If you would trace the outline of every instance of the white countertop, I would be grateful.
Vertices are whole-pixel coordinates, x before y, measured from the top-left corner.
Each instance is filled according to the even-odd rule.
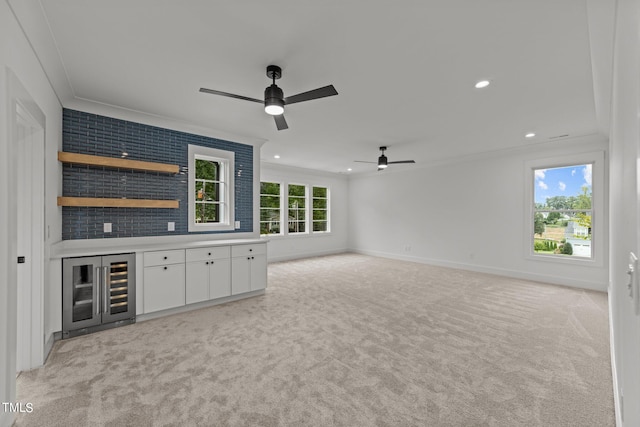
[[[177,249],[183,249],[218,246],[264,243],[268,242],[268,239],[258,238],[230,239],[211,239],[211,236],[186,236],[178,236],[134,238],[95,239],[77,240],[66,240],[52,245],[50,259],[71,257],[105,255],[112,254]]]

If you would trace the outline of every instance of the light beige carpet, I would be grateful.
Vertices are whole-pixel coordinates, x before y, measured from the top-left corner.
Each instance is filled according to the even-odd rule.
[[[45,367],[21,375],[18,380],[18,400],[33,403],[34,413],[19,415],[18,426],[397,426],[614,426],[606,294],[399,261],[347,254],[270,265],[267,295],[57,342]]]

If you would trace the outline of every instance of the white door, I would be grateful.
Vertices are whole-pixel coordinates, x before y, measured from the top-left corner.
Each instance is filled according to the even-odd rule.
[[[17,339],[16,368],[18,372],[31,369],[42,364],[44,341],[43,331],[42,274],[44,227],[44,179],[43,168],[44,132],[39,123],[18,103],[16,107],[15,126],[15,146],[17,154],[16,171],[17,185],[15,197],[17,212],[17,252],[18,256],[17,281]]]

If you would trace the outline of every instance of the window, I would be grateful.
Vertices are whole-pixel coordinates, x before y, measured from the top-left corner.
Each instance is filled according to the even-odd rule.
[[[314,186],[302,184],[290,184],[265,181],[260,182],[260,235],[296,235],[325,234],[330,232],[330,191],[329,187]]]
[[[328,212],[328,189],[324,187],[314,187],[312,189],[313,198],[312,203],[313,212],[312,217],[312,228],[313,232],[325,232],[329,231]]]
[[[526,161],[527,185],[525,191],[528,207],[525,223],[525,254],[533,259],[569,263],[593,263],[597,265],[603,265],[605,259],[607,231],[604,222],[605,215],[604,206],[605,195],[604,176],[604,152],[593,152],[562,156],[555,158]]]
[[[189,145],[189,231],[209,231],[234,229],[233,204],[234,200],[233,191],[233,175],[234,153],[200,146]]]
[[[592,240],[592,177],[593,165],[589,163],[552,168],[544,168],[534,169],[534,188],[533,249],[535,253],[540,254],[592,258],[591,246]]]
[[[297,233],[304,233],[306,230],[306,198],[307,200],[306,191],[307,187],[304,185],[300,185],[290,184],[288,187],[288,231],[290,234]]]
[[[266,235],[281,234],[280,220],[281,210],[281,186],[279,183],[267,182],[261,182],[260,201],[260,235]]]

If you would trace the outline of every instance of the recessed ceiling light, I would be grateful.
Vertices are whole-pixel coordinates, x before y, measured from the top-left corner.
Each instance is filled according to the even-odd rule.
[[[348,172],[352,171],[352,168],[348,168],[347,171],[350,171]]]
[[[532,138],[536,136],[536,134],[532,132],[528,133],[524,136],[527,138]]]
[[[276,159],[280,159],[280,155],[276,155],[278,154],[274,155],[275,160]]]
[[[483,81],[479,81],[475,84],[475,88],[484,88],[490,85],[490,81],[486,80],[481,80]]]

